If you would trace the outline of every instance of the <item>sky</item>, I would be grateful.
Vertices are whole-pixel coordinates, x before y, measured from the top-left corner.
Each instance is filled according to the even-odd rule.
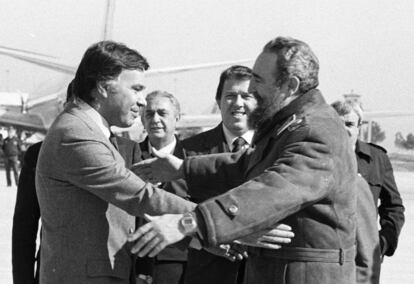
[[[414,0],[346,0],[315,1],[297,0],[284,1],[266,0],[179,0],[175,1],[161,0],[142,1],[130,0],[116,0],[112,38],[136,49],[148,59],[152,69],[233,60],[256,57],[266,42],[279,35],[295,37],[308,43],[320,59],[320,88],[329,103],[340,98],[344,94],[352,91],[361,95],[365,110],[414,111],[414,92],[412,87],[414,80]],[[76,66],[87,47],[102,38],[105,2],[101,0],[40,0],[36,1],[22,0],[0,0],[0,44],[49,54],[58,57],[59,61]],[[148,90],[161,89],[172,92],[181,100],[183,112],[189,114],[208,113],[214,104],[214,94],[222,67],[214,69],[148,79]],[[69,78],[52,71],[0,56],[0,91],[26,91],[33,97],[61,88]]]

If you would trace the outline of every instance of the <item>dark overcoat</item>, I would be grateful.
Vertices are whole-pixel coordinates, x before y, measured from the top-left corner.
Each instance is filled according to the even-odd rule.
[[[185,277],[185,283],[189,283],[208,284],[212,283],[231,284],[236,283],[241,261],[232,262],[224,258],[212,254],[204,250],[198,250],[190,248],[188,254],[188,262]],[[200,155],[221,153],[230,151],[224,135],[222,122],[219,125],[212,129],[186,139],[181,142],[182,149],[185,157]],[[201,191],[189,189],[189,194],[193,202],[200,203],[210,198],[223,193],[231,188],[214,187],[207,191]],[[238,185],[242,183],[242,180],[239,180],[238,184],[234,180],[232,183]]]
[[[185,271],[187,260],[187,250],[173,245],[167,247],[156,256],[153,258],[148,257],[138,258],[137,257],[136,270],[138,274],[148,275],[152,275],[155,281],[163,281],[169,283],[181,283],[183,276],[183,271]],[[160,184],[160,187],[169,192],[177,195],[185,199],[188,199],[187,187],[185,180],[182,179],[178,180]],[[152,157],[151,156],[149,148],[148,137],[142,142],[140,143],[141,153],[141,159],[144,160]],[[179,158],[183,158],[183,153],[180,140],[176,137],[177,143],[173,154]],[[168,269],[168,273],[169,275],[159,275],[162,274],[168,274],[163,271],[157,275],[157,265],[162,263],[164,269]],[[142,218],[137,218],[137,228],[147,222]]]
[[[269,227],[278,222],[290,225],[295,235],[291,243],[279,250],[257,249],[252,247],[247,263],[245,279],[248,283],[340,283],[347,284],[355,282],[355,278],[356,196],[356,181],[357,173],[355,157],[342,121],[331,107],[327,104],[318,90],[312,90],[296,99],[277,113],[270,123],[260,129],[256,136],[253,149],[244,153],[224,154],[187,158],[184,163],[184,169],[188,186],[194,190],[204,191],[227,181],[226,177],[240,175],[244,177],[245,183],[219,196],[210,199],[198,205],[196,212],[200,219],[200,230],[206,245],[214,245],[226,243]]]
[[[397,248],[398,238],[405,220],[403,203],[395,181],[392,166],[384,148],[371,143],[367,143],[357,140],[355,151],[357,157],[358,171],[368,183],[374,198],[375,207],[377,207],[381,229],[380,228],[381,255],[392,256]]]
[[[379,284],[381,263],[380,260],[380,248],[376,214],[376,209],[370,189],[366,181],[360,176],[358,176],[357,183],[357,229],[356,240],[357,252],[355,260],[356,264],[356,279],[358,284]]]

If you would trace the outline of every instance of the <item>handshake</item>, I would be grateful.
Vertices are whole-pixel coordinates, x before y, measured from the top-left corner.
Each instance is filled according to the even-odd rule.
[[[197,240],[197,232],[196,227],[193,232],[187,232],[182,229],[182,222],[183,214],[166,214],[161,216],[154,216],[144,215],[149,222],[139,228],[133,233],[129,234],[128,241],[134,242],[131,252],[136,254],[140,257],[148,256],[153,257],[163,250],[167,246],[180,241],[188,236],[192,237]],[[221,244],[216,247],[204,248],[211,253],[224,257],[232,261],[239,260],[248,257],[247,252],[247,247],[259,247],[269,249],[277,249],[281,248],[283,244],[288,244],[294,236],[294,234],[289,226],[282,224],[275,224],[272,228],[254,233],[237,240],[230,244]],[[194,245],[198,241],[192,241],[189,245],[195,248],[202,249],[201,244]]]

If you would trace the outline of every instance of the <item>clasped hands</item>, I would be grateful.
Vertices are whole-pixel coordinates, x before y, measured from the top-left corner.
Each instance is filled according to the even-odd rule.
[[[183,215],[181,214],[167,214],[159,216],[154,216],[144,215],[149,222],[139,228],[133,233],[128,236],[128,242],[135,242],[130,252],[135,253],[140,257],[148,256],[153,257],[163,250],[167,246],[182,240],[186,235],[180,229],[179,223]],[[241,259],[247,257],[246,246],[259,247],[270,249],[279,249],[284,244],[290,243],[294,235],[289,226],[282,224],[276,224],[271,228],[255,233],[235,241],[231,244],[224,244],[214,247],[205,249],[209,252],[226,258],[233,261],[237,259]]]
[[[186,236],[180,229],[179,223],[183,215],[181,214],[166,214],[161,216],[152,216],[146,215],[145,217],[149,222],[136,230],[135,233],[129,235],[128,241],[135,242],[131,251],[141,257],[145,256],[154,257],[167,246],[181,240]],[[252,234],[244,237],[229,244],[222,244],[217,247],[205,248],[209,252],[226,258],[231,260],[240,259],[247,257],[246,246],[259,247],[270,249],[279,249],[284,244],[288,244],[294,236],[291,227],[283,224],[276,224],[272,227]],[[161,153],[152,147],[152,152],[156,158],[144,160],[132,166],[131,170],[141,178],[152,183],[173,181],[184,177],[183,164],[182,160],[170,154]]]

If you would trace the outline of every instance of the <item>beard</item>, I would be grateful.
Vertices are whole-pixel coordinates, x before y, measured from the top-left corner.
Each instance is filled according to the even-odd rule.
[[[260,130],[262,128],[270,122],[278,111],[281,109],[280,102],[277,96],[265,97],[261,97],[257,95],[256,96],[258,103],[257,108],[251,112],[248,118],[248,124],[250,128],[256,131]]]

